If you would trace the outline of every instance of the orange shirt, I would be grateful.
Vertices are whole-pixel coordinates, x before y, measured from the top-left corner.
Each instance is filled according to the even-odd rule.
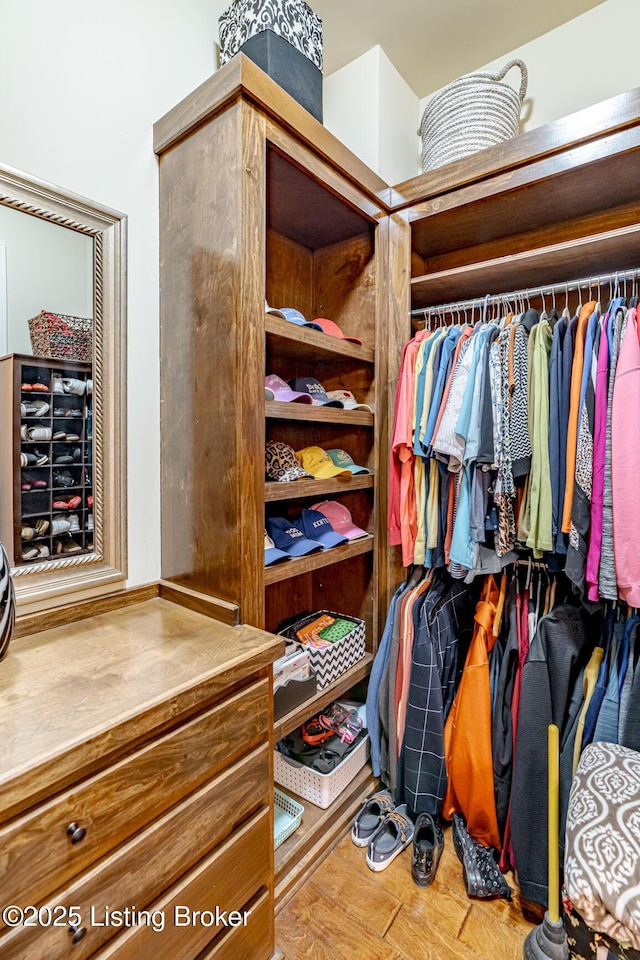
[[[581,308],[578,320],[572,365],[570,399],[570,406],[566,453],[566,476],[562,525],[562,531],[566,533],[570,532],[575,477],[577,442],[577,433],[579,418],[580,393],[583,368],[586,331],[589,320],[597,304],[596,301],[590,301]]]
[[[457,693],[444,728],[444,744],[448,782],[442,808],[443,815],[451,820],[455,811],[464,814],[470,834],[480,842],[501,849],[495,805],[492,748],[490,677],[488,655],[495,643],[493,626],[500,607],[501,594],[506,588],[506,576],[503,575],[500,590],[492,576],[487,576],[481,597],[476,607],[474,632]]]

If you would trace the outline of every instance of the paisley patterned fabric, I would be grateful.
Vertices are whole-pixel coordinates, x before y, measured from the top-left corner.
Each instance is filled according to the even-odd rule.
[[[265,30],[270,30],[283,38],[297,49],[321,71],[323,67],[323,22],[303,0],[235,0],[219,19],[219,37],[221,52],[221,65],[227,62],[247,40]]]
[[[15,593],[10,571],[10,564],[4,546],[0,543],[0,661],[5,656],[13,630],[15,619]]]
[[[582,754],[571,790],[566,830],[565,881],[567,894],[574,907],[590,927],[640,951],[640,754],[620,745],[593,742]]]

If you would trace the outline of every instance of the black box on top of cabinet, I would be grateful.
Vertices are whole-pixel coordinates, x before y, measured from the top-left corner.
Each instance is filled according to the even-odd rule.
[[[252,60],[317,119],[322,123],[322,78],[323,34],[322,21],[303,0],[235,0],[219,19],[219,30],[222,65],[237,53],[243,53]]]

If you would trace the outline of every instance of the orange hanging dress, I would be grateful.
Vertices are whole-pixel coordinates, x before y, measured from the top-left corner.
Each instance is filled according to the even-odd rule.
[[[463,813],[472,836],[482,843],[501,849],[495,807],[492,744],[490,677],[488,655],[496,641],[493,632],[494,621],[499,614],[501,594],[506,587],[505,576],[499,589],[494,578],[488,576],[475,612],[475,627],[458,690],[444,728],[444,743],[448,783],[442,807],[443,815],[450,820],[455,812]]]

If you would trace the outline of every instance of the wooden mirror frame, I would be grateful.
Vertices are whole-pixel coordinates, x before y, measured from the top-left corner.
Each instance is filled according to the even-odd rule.
[[[1,164],[0,169],[0,204],[90,236],[94,242],[94,311],[93,344],[94,415],[93,424],[94,553],[60,558],[13,568],[19,615],[27,615],[110,592],[124,584],[127,574],[126,451],[126,251],[127,223],[125,215]]]

